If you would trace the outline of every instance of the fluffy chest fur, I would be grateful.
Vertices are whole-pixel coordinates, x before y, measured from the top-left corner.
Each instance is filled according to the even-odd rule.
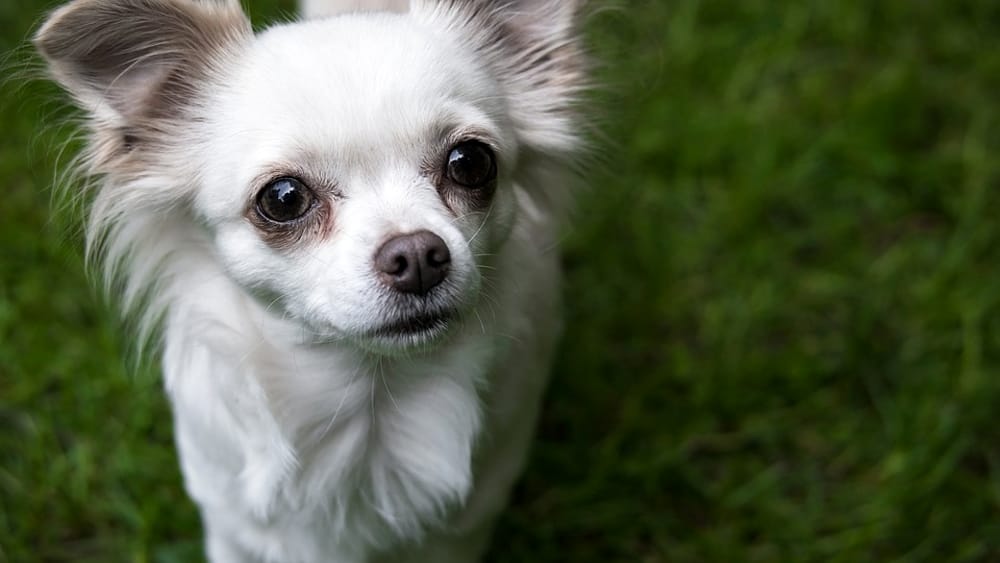
[[[528,216],[515,227],[511,245],[496,258],[496,268],[530,267],[523,277],[494,280],[491,299],[463,325],[449,345],[426,354],[390,359],[343,344],[315,343],[298,326],[272,314],[232,285],[209,260],[174,262],[171,278],[202,289],[174,301],[169,311],[164,358],[166,384],[174,409],[177,441],[188,493],[201,504],[215,530],[273,561],[366,561],[389,546],[418,542],[428,533],[451,527],[472,526],[502,506],[509,483],[482,477],[484,462],[501,475],[516,475],[524,459],[523,447],[494,458],[489,451],[509,440],[522,441],[533,425],[553,343],[559,331],[556,255],[548,250],[555,233],[551,226]],[[190,238],[190,229],[164,230],[161,235]]]
[[[242,510],[241,519],[299,527],[303,525],[329,530],[362,543],[377,544],[387,536],[419,537],[428,525],[439,524],[448,510],[465,499],[472,484],[472,453],[481,425],[479,386],[484,384],[497,344],[477,326],[456,337],[462,342],[430,356],[401,361],[373,356],[337,345],[303,343],[296,334],[244,301],[241,313],[216,316],[217,300],[207,309],[197,304],[171,312],[165,360],[166,383],[174,406],[178,439],[190,493],[205,505]]]

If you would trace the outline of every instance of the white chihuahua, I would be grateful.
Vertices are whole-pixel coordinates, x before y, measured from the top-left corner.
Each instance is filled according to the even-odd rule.
[[[202,511],[211,562],[471,562],[477,560],[524,464],[560,323],[556,242],[569,197],[570,169],[580,144],[573,111],[584,83],[576,0],[305,0],[306,14],[325,17],[254,32],[236,0],[76,0],[55,11],[34,38],[52,73],[87,113],[90,141],[83,162],[96,187],[88,232],[90,249],[101,256],[126,310],[138,309],[145,328],[162,327],[164,372],[187,491]]]

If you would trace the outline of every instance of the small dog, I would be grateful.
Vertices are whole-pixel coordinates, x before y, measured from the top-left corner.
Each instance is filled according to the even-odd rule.
[[[53,75],[85,112],[90,137],[82,162],[95,187],[88,231],[88,250],[101,258],[124,309],[137,313],[145,330],[163,331],[163,369],[186,488],[202,511],[209,559],[214,562],[473,562],[479,558],[525,460],[559,328],[557,237],[571,197],[572,169],[581,144],[575,109],[586,83],[576,0],[305,0],[306,15],[325,16],[254,32],[236,0],[76,0],[53,12],[33,39]]]

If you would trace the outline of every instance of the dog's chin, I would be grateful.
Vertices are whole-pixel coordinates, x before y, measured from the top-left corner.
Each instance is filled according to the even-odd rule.
[[[388,355],[408,354],[433,349],[445,341],[459,321],[457,311],[447,310],[434,312],[423,312],[388,320],[361,332],[355,339],[359,345],[371,352]]]

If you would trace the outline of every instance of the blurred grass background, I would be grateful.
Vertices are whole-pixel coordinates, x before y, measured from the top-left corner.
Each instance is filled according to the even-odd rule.
[[[588,29],[603,85],[592,114],[607,125],[606,163],[591,176],[566,252],[568,329],[532,463],[498,531],[490,562],[1000,561],[1000,93],[1000,3],[993,1],[846,0],[835,2],[713,0],[665,2],[645,0],[593,16]],[[178,562],[200,560],[200,534],[196,511],[182,492],[171,440],[170,418],[153,368],[134,375],[128,365],[128,339],[83,275],[77,213],[53,213],[50,188],[68,129],[50,126],[69,116],[52,86],[24,78],[25,40],[51,1],[0,3],[0,52],[8,54],[0,110],[0,473],[0,561]],[[258,25],[294,10],[290,1],[259,0],[251,8]]]

